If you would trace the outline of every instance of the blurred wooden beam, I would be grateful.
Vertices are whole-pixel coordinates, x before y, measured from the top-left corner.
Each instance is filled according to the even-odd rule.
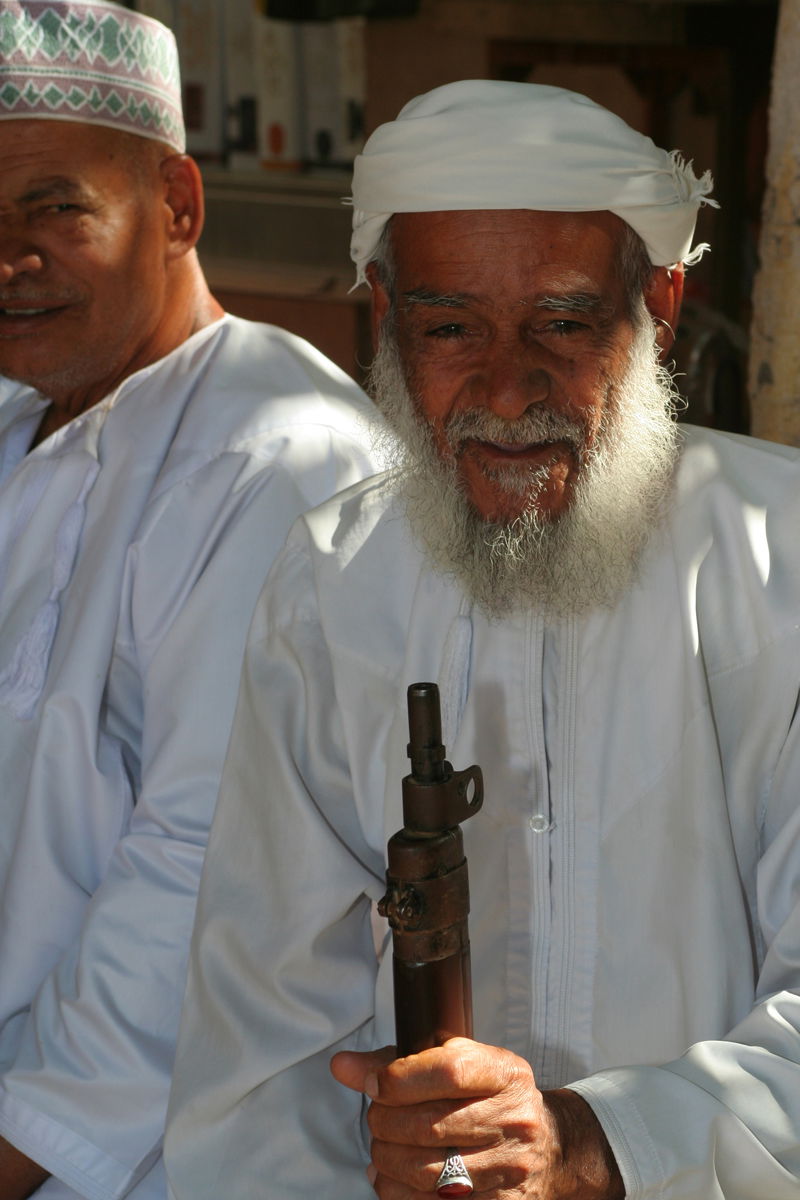
[[[766,190],[759,248],[760,264],[754,286],[749,375],[751,431],[756,436],[800,447],[800,70],[800,0],[781,0],[773,66]]]

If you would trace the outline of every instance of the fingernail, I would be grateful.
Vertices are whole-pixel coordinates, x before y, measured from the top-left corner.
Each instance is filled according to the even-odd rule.
[[[367,1175],[368,1181],[371,1186],[374,1185],[378,1173],[374,1165],[370,1164],[367,1169]]]
[[[379,1093],[377,1076],[372,1072],[365,1077],[364,1089],[365,1093],[372,1099],[377,1099]]]

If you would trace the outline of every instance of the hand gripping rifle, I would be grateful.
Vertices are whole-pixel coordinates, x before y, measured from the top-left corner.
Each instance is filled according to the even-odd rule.
[[[468,877],[460,824],[480,809],[483,801],[482,773],[478,765],[456,772],[446,758],[442,742],[438,685],[432,683],[414,683],[408,690],[411,773],[402,780],[404,826],[388,842],[387,891],[377,908],[388,919],[393,935],[394,994],[397,1052],[400,1057],[437,1045],[452,1036],[472,1036],[470,957],[467,922],[469,907]]]

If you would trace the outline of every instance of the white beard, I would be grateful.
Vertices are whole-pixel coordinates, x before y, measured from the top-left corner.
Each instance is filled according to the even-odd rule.
[[[643,308],[624,378],[606,383],[603,416],[595,445],[587,452],[583,427],[539,403],[516,422],[495,419],[486,409],[453,415],[444,430],[454,450],[462,438],[478,434],[527,441],[559,438],[571,442],[580,468],[567,510],[553,519],[541,513],[536,501],[547,480],[547,471],[509,466],[491,473],[510,495],[526,497],[524,512],[508,524],[486,521],[473,506],[458,474],[457,455],[444,459],[436,449],[429,424],[419,413],[408,389],[394,341],[384,337],[370,374],[370,389],[400,443],[387,441],[383,449],[394,465],[389,478],[404,502],[413,534],[435,567],[456,578],[474,603],[493,619],[517,610],[536,609],[551,617],[582,613],[594,607],[611,607],[631,582],[645,544],[663,512],[670,491],[680,436],[673,415],[680,398],[669,375],[658,363],[651,319]]]

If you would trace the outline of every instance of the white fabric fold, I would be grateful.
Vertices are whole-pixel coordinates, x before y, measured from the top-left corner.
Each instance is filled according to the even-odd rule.
[[[29,627],[18,643],[7,666],[0,673],[0,705],[7,706],[17,718],[27,720],[32,717],[43,688],[60,614],[60,596],[71,578],[86,515],[86,499],[97,477],[100,467],[96,459],[80,454],[76,463],[79,472],[83,468],[83,478],[77,477],[79,485],[77,496],[62,515],[55,532],[50,592],[34,614]],[[32,518],[56,469],[55,462],[41,460],[33,464],[35,470],[24,473],[23,493],[19,501],[10,535],[0,551],[4,560],[11,554],[18,538],[26,534],[28,519]],[[0,569],[0,582],[5,571]]]
[[[462,716],[468,695],[473,629],[470,603],[464,600],[448,631],[443,650],[441,672],[439,683],[441,696],[443,741],[446,747],[452,746],[459,734]]]

